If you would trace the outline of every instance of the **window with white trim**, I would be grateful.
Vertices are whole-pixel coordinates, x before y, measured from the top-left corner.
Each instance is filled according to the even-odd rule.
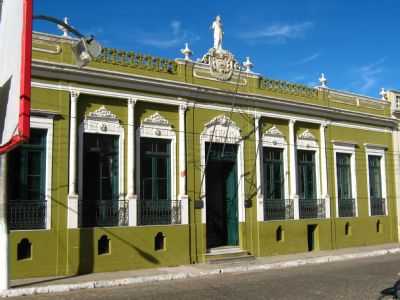
[[[21,145],[9,153],[8,158],[8,172],[7,176],[8,192],[8,227],[12,230],[27,230],[50,229],[51,224],[51,185],[52,163],[52,149],[53,119],[31,117],[31,125],[30,138],[28,142]]]
[[[336,189],[336,217],[354,217],[358,215],[357,195],[356,174],[355,145],[351,144],[345,144],[340,143],[334,145],[334,154]]]
[[[367,145],[366,150],[367,178],[368,186],[369,210],[371,216],[387,215],[387,200],[386,179],[385,156],[385,149],[382,147],[368,147]]]

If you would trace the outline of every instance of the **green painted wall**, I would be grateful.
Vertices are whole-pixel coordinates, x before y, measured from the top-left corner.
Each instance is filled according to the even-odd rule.
[[[189,225],[121,227],[115,228],[67,229],[68,158],[69,146],[69,93],[35,88],[32,91],[32,108],[52,111],[58,114],[54,122],[52,204],[52,218],[51,230],[31,231],[14,231],[10,234],[11,268],[12,278],[22,278],[39,276],[68,275],[91,272],[101,272],[205,262],[206,251],[206,227],[201,220],[201,209],[195,208],[196,200],[200,200],[202,180],[200,150],[200,136],[206,124],[215,117],[224,114],[232,119],[240,128],[243,139],[245,199],[249,204],[245,211],[245,221],[239,224],[240,247],[257,256],[285,254],[308,251],[307,225],[318,225],[318,249],[322,250],[355,246],[370,245],[397,241],[397,226],[392,139],[391,134],[367,130],[330,126],[326,129],[328,181],[328,191],[331,197],[331,219],[321,220],[293,220],[257,222],[255,160],[256,152],[254,132],[254,103],[250,100],[247,106],[241,106],[242,112],[227,112],[190,106],[186,113],[187,186],[189,198]],[[333,140],[356,142],[358,146],[356,150],[356,170],[359,214],[358,218],[336,218],[336,199],[333,148]],[[389,215],[380,217],[368,217],[366,172],[365,143],[386,145],[386,168]],[[101,69],[201,85],[233,92],[235,85],[204,79],[194,78],[192,64],[179,65],[176,73],[171,74],[122,65],[96,62],[91,66]],[[368,113],[382,117],[389,116],[390,111],[385,105],[383,109],[372,108],[373,104],[361,103],[358,107],[331,101],[325,92],[318,92],[317,97],[304,97],[261,89],[259,80],[249,78],[247,86],[241,87],[238,91],[285,98],[281,101],[292,101],[339,108]],[[78,102],[79,123],[89,113],[104,105],[118,117],[125,130],[125,163],[127,159],[127,100],[81,95]],[[176,134],[176,161],[178,162],[179,149],[178,139],[179,125],[178,106],[139,102],[135,106],[135,129],[139,127],[144,118],[158,112],[168,120]],[[69,44],[64,43],[60,54],[51,54],[34,51],[34,59],[73,64]],[[24,238],[28,238],[33,245],[32,260],[16,261],[17,244]],[[289,139],[288,121],[263,117],[261,123],[261,133],[275,125]],[[308,128],[319,142],[320,132],[319,125],[298,121],[295,126],[296,137]],[[105,233],[111,241],[111,254],[101,256],[97,254],[97,241]],[[166,251],[154,251],[154,237],[159,231],[166,235]],[[54,51],[57,44],[36,43],[36,47]],[[202,104],[212,104],[193,94],[188,100]],[[284,233],[283,241],[276,241],[276,230],[280,225]],[[117,91],[108,87],[94,86],[72,83],[77,86],[88,87],[112,91]],[[176,167],[176,191],[179,191],[178,163]],[[38,81],[65,84],[70,83],[34,78]],[[351,228],[351,235],[344,234],[347,222]],[[125,92],[137,93],[137,91],[119,90]],[[381,231],[377,232],[378,220]],[[125,167],[125,190],[127,174]],[[270,110],[269,113],[284,113]]]

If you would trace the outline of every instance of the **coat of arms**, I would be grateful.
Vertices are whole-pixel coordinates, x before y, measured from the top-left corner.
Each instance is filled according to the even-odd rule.
[[[232,77],[235,69],[238,68],[237,63],[234,57],[231,53],[227,51],[222,49],[218,50],[214,48],[211,48],[206,55],[203,56],[202,62],[210,66],[210,71],[211,75],[219,80],[226,81],[230,80]]]

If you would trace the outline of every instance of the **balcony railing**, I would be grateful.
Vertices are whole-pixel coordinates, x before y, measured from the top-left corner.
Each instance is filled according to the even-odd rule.
[[[386,214],[386,210],[385,203],[386,202],[384,198],[371,198],[371,215],[373,216],[377,216],[384,215]]]
[[[140,225],[158,225],[181,224],[181,201],[177,200],[160,200],[156,201],[150,200],[142,200],[144,199],[138,201],[138,205],[139,221]]]
[[[338,203],[339,209],[339,217],[353,217],[357,214],[356,213],[355,199],[340,198]]]
[[[8,228],[11,230],[25,230],[44,229],[46,228],[47,206],[47,202],[45,201],[11,200],[7,203],[8,209]]]
[[[272,220],[276,220],[293,219],[294,214],[293,205],[293,200],[289,199],[265,199],[264,202],[264,219],[265,221]]]
[[[90,200],[84,200],[79,202],[79,208],[81,224],[82,227],[91,227],[102,226],[100,227],[127,226],[128,224],[128,201],[123,200],[119,201],[115,200],[104,200],[100,201]]]
[[[301,219],[324,218],[325,218],[325,199],[301,199],[300,197],[299,202],[299,214]]]

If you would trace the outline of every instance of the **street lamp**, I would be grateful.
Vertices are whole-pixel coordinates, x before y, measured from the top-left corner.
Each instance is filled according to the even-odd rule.
[[[86,37],[74,28],[67,23],[63,21],[53,17],[42,15],[38,15],[33,17],[33,19],[38,20],[43,20],[51,22],[56,24],[63,28],[67,31],[72,33],[79,38],[79,41],[75,43],[72,47],[73,53],[75,57],[76,63],[79,68],[83,68],[88,64],[94,59],[100,56],[102,51],[102,46],[95,40],[93,36]]]

